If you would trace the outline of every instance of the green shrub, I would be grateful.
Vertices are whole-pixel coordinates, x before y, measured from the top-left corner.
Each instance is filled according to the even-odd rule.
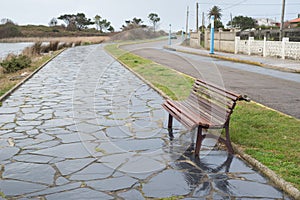
[[[93,43],[89,42],[85,42],[81,45],[85,45],[83,46],[87,45],[91,45]]]
[[[0,64],[3,68],[4,69],[4,73],[12,73],[30,66],[31,62],[31,60],[28,56],[24,55],[11,55],[4,60],[5,61],[0,62]]]

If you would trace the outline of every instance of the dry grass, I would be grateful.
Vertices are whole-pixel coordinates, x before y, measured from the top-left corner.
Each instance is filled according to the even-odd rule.
[[[17,84],[20,80],[9,80],[14,77],[19,76],[23,73],[33,71],[29,69],[31,68],[24,69],[14,73],[6,74],[3,73],[3,69],[4,68],[0,67],[0,96],[1,96],[11,89],[13,86]]]
[[[68,43],[77,43],[75,42],[90,43],[95,44],[103,42],[108,40],[110,38],[107,36],[92,36],[90,37],[38,37],[40,38],[34,37],[22,37],[10,38],[0,39],[0,42],[4,43],[7,42],[11,43],[24,42],[56,42],[56,41]]]

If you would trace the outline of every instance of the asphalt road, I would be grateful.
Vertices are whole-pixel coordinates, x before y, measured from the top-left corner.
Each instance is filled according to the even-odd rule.
[[[163,49],[163,45],[166,45],[166,41],[161,41],[149,43],[128,45],[121,47],[138,55],[152,60],[156,62],[189,75],[194,77],[203,79],[214,83],[241,94],[247,94],[252,100],[284,113],[300,119],[300,74],[282,72],[270,69],[263,69],[260,67],[244,64],[231,62],[208,57],[177,52]]]

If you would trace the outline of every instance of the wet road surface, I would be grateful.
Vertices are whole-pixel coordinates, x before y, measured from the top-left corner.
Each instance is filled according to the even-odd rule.
[[[166,43],[166,41],[123,46],[121,47],[143,57],[150,59],[156,62],[197,78],[201,78],[207,81],[214,83],[242,94],[246,94],[253,100],[267,106],[300,119],[300,74],[294,73],[283,72],[271,69],[268,69],[246,64],[238,63],[202,56],[166,50],[162,48]]]
[[[167,115],[160,106],[163,100],[156,92],[104,52],[102,45],[71,48],[65,51],[43,68],[9,97],[0,108],[0,192],[10,199],[35,199],[39,198],[52,199],[141,199],[180,196],[184,199],[228,199],[232,198],[245,199],[253,198],[276,199],[289,199],[286,195],[274,187],[268,180],[258,173],[236,156],[228,155],[226,151],[212,149],[216,141],[209,139],[205,140],[199,159],[195,159],[187,148],[190,143],[191,133],[187,133],[182,126],[175,122],[175,139],[171,141],[168,136],[166,128]]]

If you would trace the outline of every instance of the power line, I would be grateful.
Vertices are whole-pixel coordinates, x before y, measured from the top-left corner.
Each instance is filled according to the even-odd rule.
[[[274,6],[272,5],[276,6],[281,5],[283,4],[275,3],[241,3],[237,5],[254,6],[263,6],[261,5],[270,6]],[[219,5],[235,5],[236,7],[236,4],[228,3],[217,3],[218,6]],[[204,5],[215,5],[216,3],[199,3],[201,6],[201,4]],[[288,3],[290,4],[286,4],[286,6],[293,5],[300,5],[300,3]]]
[[[238,6],[247,1],[248,0],[244,0],[237,3],[234,3],[230,6],[223,9],[224,10],[234,7]]]
[[[281,15],[281,13],[278,13],[274,14],[264,14],[256,15],[252,15],[250,16],[256,17],[267,16],[265,17],[270,16],[276,16]],[[285,15],[296,15],[299,13],[285,13]]]

